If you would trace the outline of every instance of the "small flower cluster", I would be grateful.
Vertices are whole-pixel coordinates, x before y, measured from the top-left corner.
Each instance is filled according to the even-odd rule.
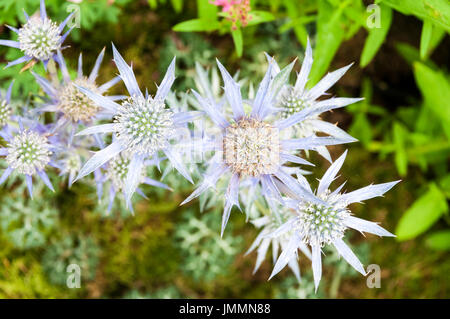
[[[61,51],[61,44],[65,37],[60,34],[68,20],[58,26],[46,16],[44,0],[41,0],[40,18],[30,18],[25,26],[17,32],[20,38],[17,45],[8,40],[1,40],[0,44],[19,47],[25,54],[23,61],[40,60],[54,69],[46,75],[33,74],[46,96],[36,107],[20,116],[15,115],[11,106],[11,84],[5,96],[0,95],[0,135],[7,145],[0,148],[0,156],[4,156],[7,167],[0,178],[1,185],[13,172],[24,177],[31,197],[33,193],[33,178],[38,177],[53,191],[53,187],[47,172],[54,167],[62,175],[67,175],[69,186],[78,180],[93,174],[99,200],[103,197],[103,189],[109,185],[109,211],[117,194],[123,194],[127,207],[132,211],[132,197],[134,193],[146,197],[140,185],[144,184],[169,189],[165,183],[148,177],[148,169],[164,163],[193,184],[193,174],[203,180],[182,205],[200,196],[201,200],[215,192],[214,201],[225,200],[220,230],[223,235],[233,207],[243,207],[252,223],[262,230],[248,251],[257,251],[256,272],[271,245],[275,264],[271,278],[288,265],[300,280],[299,251],[312,260],[314,280],[317,289],[322,272],[321,256],[324,245],[333,245],[341,256],[360,273],[366,274],[362,265],[343,239],[348,228],[381,236],[394,236],[375,223],[352,216],[349,205],[382,195],[398,182],[371,185],[348,193],[342,192],[343,184],[333,191],[329,189],[345,159],[347,152],[333,162],[327,146],[350,143],[357,141],[338,127],[320,119],[322,113],[360,101],[360,98],[320,98],[345,74],[350,65],[329,73],[312,88],[306,86],[313,61],[311,47],[308,40],[305,57],[294,85],[289,84],[289,77],[296,61],[281,69],[272,57],[268,57],[268,69],[254,94],[242,95],[240,82],[217,60],[217,66],[223,80],[223,92],[219,92],[210,81],[208,71],[197,65],[199,88],[179,103],[171,88],[175,80],[175,57],[171,62],[154,96],[140,90],[132,69],[113,45],[113,57],[120,75],[100,86],[96,81],[105,50],[101,51],[89,76],[83,74],[82,57],[80,53],[77,76],[71,78]],[[301,156],[315,150],[332,163],[314,191],[305,177],[308,173],[299,165],[314,166]],[[120,81],[124,82],[129,95],[111,96],[105,92]],[[248,1],[216,2],[228,11],[237,10],[234,6],[249,7]],[[201,151],[202,161],[197,165],[186,165],[192,150]],[[204,121],[200,134],[192,130],[193,122],[199,119]],[[41,115],[48,111],[54,120],[50,123],[41,123]],[[268,205],[263,209],[253,209],[251,205],[261,200]],[[197,111],[189,111],[186,101],[190,102]],[[62,81],[57,77],[56,64],[62,75]],[[90,151],[94,148],[100,149],[90,157]]]
[[[214,5],[222,8],[222,12],[227,13],[227,19],[232,22],[232,29],[235,30],[240,26],[245,27],[251,19],[251,17],[249,13],[251,9],[250,4],[250,0],[215,0],[210,2]]]

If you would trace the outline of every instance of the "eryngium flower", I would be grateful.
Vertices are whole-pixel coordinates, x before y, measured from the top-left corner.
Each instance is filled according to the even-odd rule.
[[[9,87],[5,96],[2,96],[1,91],[0,94],[0,131],[8,122],[12,114],[12,109],[10,104],[11,102],[11,93],[13,84],[13,80]]]
[[[253,275],[258,270],[264,260],[268,250],[272,245],[272,255],[273,263],[275,264],[278,257],[279,249],[284,250],[288,245],[290,237],[290,233],[285,233],[277,237],[269,236],[290,218],[290,213],[288,209],[280,209],[279,212],[274,211],[270,216],[266,216],[260,217],[251,221],[257,228],[261,228],[260,232],[246,253],[248,254],[255,250],[257,251],[257,257],[255,266],[253,271]],[[300,281],[300,270],[297,258],[297,254],[293,254],[288,262],[288,266],[292,270],[298,281]],[[311,259],[311,254],[306,244],[302,243],[298,246],[306,256]]]
[[[58,120],[54,131],[70,123],[75,125],[79,123],[89,123],[100,116],[111,115],[111,113],[100,112],[101,108],[84,94],[79,91],[77,86],[81,86],[87,88],[93,92],[100,94],[104,93],[110,88],[120,81],[120,77],[118,76],[98,87],[95,82],[98,75],[100,66],[104,56],[105,49],[103,49],[98,56],[94,66],[88,77],[83,75],[82,66],[82,55],[79,56],[77,77],[73,80],[71,80],[64,58],[58,49],[57,58],[63,77],[63,81],[56,86],[46,79],[32,72],[38,83],[51,100],[39,110],[49,112],[56,112],[61,115]],[[108,96],[107,98],[113,101],[121,98],[121,96]]]
[[[6,40],[0,40],[0,45],[17,48],[21,50],[24,54],[24,56],[8,63],[6,67],[8,67],[32,60],[37,61],[42,61],[46,67],[49,60],[55,57],[57,50],[62,49],[62,44],[73,27],[71,28],[64,34],[61,33],[69,20],[70,20],[74,13],[72,13],[58,26],[57,24],[47,17],[45,6],[45,0],[40,0],[40,17],[29,17],[24,10],[24,12],[27,22],[20,30],[10,26],[7,27],[18,34],[18,41]]]
[[[96,173],[96,180],[98,187],[97,191],[100,199],[103,190],[104,184],[110,181],[109,190],[109,202],[107,212],[110,212],[117,194],[125,190],[127,178],[132,156],[127,153],[122,153],[117,156],[108,162],[105,168],[106,173]],[[165,184],[147,177],[145,167],[143,167],[139,173],[139,175],[137,184],[144,184],[170,190],[172,189]],[[136,192],[143,197],[147,198],[141,189],[137,186]],[[128,208],[133,211],[131,204]]]
[[[32,196],[32,176],[37,175],[42,179],[46,186],[53,190],[53,187],[44,169],[49,165],[54,166],[50,157],[52,153],[51,151],[52,147],[46,135],[38,130],[24,129],[20,121],[20,129],[18,133],[12,136],[9,130],[2,135],[8,143],[5,148],[0,148],[0,156],[6,156],[6,161],[8,166],[0,178],[0,184],[2,184],[9,176],[13,171],[15,171],[26,176],[25,177],[26,181],[31,198]]]
[[[352,65],[352,63],[328,74],[312,88],[308,89],[305,87],[308,81],[308,77],[313,63],[312,51],[310,43],[308,38],[306,51],[300,72],[298,73],[295,85],[288,84],[284,86],[276,104],[280,111],[279,116],[284,119],[286,119],[296,114],[303,114],[312,113],[300,122],[292,126],[289,134],[294,138],[311,136],[318,132],[322,132],[334,137],[341,138],[350,138],[348,134],[333,124],[321,120],[319,114],[314,110],[319,109],[323,106],[335,103],[337,107],[342,107],[360,101],[362,99],[354,99],[343,104],[341,98],[335,98],[316,100],[320,97],[342,77]],[[318,146],[316,151],[331,162],[330,154],[325,146]],[[274,76],[281,71],[275,61]],[[273,58],[267,57],[269,61]]]
[[[274,103],[278,100],[281,88],[285,85],[294,62],[279,72],[277,76],[272,77],[274,64],[270,63],[267,71],[258,89],[254,100],[250,101],[251,107],[250,115],[244,112],[244,102],[241,95],[240,87],[219,61],[217,61],[224,83],[224,90],[226,99],[232,110],[233,116],[232,120],[228,121],[224,108],[208,97],[203,97],[193,89],[192,91],[204,111],[220,130],[220,134],[206,138],[201,146],[206,151],[212,150],[215,154],[208,164],[208,168],[202,183],[182,204],[188,202],[197,197],[209,188],[214,186],[222,176],[231,175],[230,182],[225,197],[225,204],[222,222],[222,235],[231,212],[231,208],[235,205],[239,207],[239,189],[241,182],[248,179],[252,180],[251,187],[261,184],[264,196],[280,198],[280,193],[275,184],[275,180],[280,180],[285,185],[301,192],[313,202],[324,203],[296,184],[294,178],[287,173],[285,164],[289,162],[307,165],[313,165],[307,161],[290,153],[300,150],[312,150],[319,146],[333,145],[352,142],[356,141],[348,135],[342,138],[309,136],[305,138],[283,140],[281,137],[284,130],[300,122],[312,114],[318,114],[351,103],[358,99],[345,98],[323,103],[312,111],[305,113],[298,113],[288,118],[274,122],[266,118],[275,110]],[[323,86],[323,94],[328,87]]]
[[[77,87],[101,108],[114,114],[113,123],[90,127],[76,135],[82,135],[98,133],[114,133],[115,139],[109,146],[98,152],[90,159],[86,163],[81,170],[77,178],[77,180],[89,174],[125,150],[132,155],[128,169],[124,190],[128,206],[132,195],[139,184],[141,171],[147,158],[157,155],[157,152],[162,151],[170,161],[173,166],[186,178],[191,182],[191,178],[181,159],[180,155],[169,142],[181,137],[174,132],[197,116],[199,112],[175,112],[170,108],[166,107],[165,100],[175,79],[175,57],[171,63],[154,97],[147,94],[145,96],[140,90],[132,69],[126,63],[113,45],[114,60],[129,93],[130,97],[119,104],[84,87]]]
[[[362,232],[366,232],[381,236],[388,236],[393,237],[395,236],[375,223],[352,216],[348,205],[376,197],[381,196],[392,188],[398,181],[368,186],[348,193],[340,193],[345,183],[332,192],[328,189],[344,162],[347,151],[332,164],[321,179],[317,190],[314,195],[305,179],[299,179],[304,188],[308,190],[310,194],[321,200],[323,204],[310,201],[301,194],[290,193],[295,199],[286,202],[293,212],[292,216],[270,236],[277,237],[289,232],[290,236],[289,242],[280,255],[270,277],[271,278],[284,268],[296,253],[298,248],[305,244],[309,244],[312,252],[312,265],[315,285],[317,290],[320,281],[322,272],[321,259],[321,248],[325,245],[333,245],[344,259],[361,274],[366,275],[363,265],[343,240],[344,234],[349,227]]]

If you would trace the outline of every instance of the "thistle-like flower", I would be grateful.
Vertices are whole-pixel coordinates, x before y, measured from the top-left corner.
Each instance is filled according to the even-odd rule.
[[[19,120],[20,130],[13,136],[9,130],[5,131],[3,136],[9,144],[4,148],[0,148],[0,156],[5,156],[8,166],[0,178],[0,185],[6,180],[13,171],[25,175],[26,181],[31,198],[32,196],[32,176],[37,175],[41,178],[47,187],[54,191],[54,189],[45,171],[48,165],[55,166],[51,160],[52,151],[53,147],[50,143],[44,131],[38,124],[35,129],[25,129]]]
[[[84,87],[98,94],[103,94],[110,88],[120,81],[120,77],[118,76],[107,82],[102,85],[98,86],[95,82],[98,75],[100,66],[104,56],[105,49],[103,49],[98,56],[94,66],[88,77],[83,75],[82,66],[82,55],[79,56],[77,77],[73,80],[71,80],[64,58],[59,50],[57,53],[58,60],[63,78],[62,82],[55,85],[50,81],[32,72],[38,83],[51,100],[38,110],[46,112],[55,112],[60,115],[53,130],[57,130],[71,123],[73,131],[79,123],[89,124],[95,119],[100,119],[103,117],[112,115],[112,113],[101,109],[98,105],[78,90],[77,86]],[[108,96],[107,98],[113,101],[123,98],[122,96]]]
[[[288,245],[290,237],[290,233],[285,233],[277,237],[269,236],[288,220],[291,214],[288,209],[280,209],[276,211],[272,209],[277,214],[272,214],[269,216],[260,217],[250,221],[254,226],[262,229],[246,253],[247,255],[255,250],[257,251],[257,257],[255,266],[253,272],[254,274],[258,270],[264,260],[270,246],[272,246],[272,258],[274,265],[278,257],[279,249],[284,250]],[[299,282],[300,280],[300,270],[296,254],[293,254],[288,262],[288,265],[296,277]],[[301,243],[299,247],[306,256],[311,260],[311,254],[306,244]],[[272,203],[270,206],[274,205],[276,203]]]
[[[292,209],[292,216],[281,226],[269,236],[278,237],[289,232],[289,242],[283,250],[276,263],[270,278],[274,276],[286,266],[302,245],[307,244],[311,247],[312,265],[315,285],[317,290],[321,277],[322,270],[321,255],[323,245],[333,245],[341,256],[361,274],[366,275],[363,265],[343,240],[344,234],[349,227],[362,232],[366,232],[381,236],[388,236],[393,237],[395,236],[375,223],[352,216],[348,205],[383,195],[400,181],[396,181],[387,183],[372,185],[347,193],[340,193],[345,183],[332,192],[329,188],[343,164],[347,153],[347,151],[332,164],[321,179],[315,195],[310,188],[308,182],[300,176],[299,183],[312,195],[321,200],[324,204],[319,204],[306,199],[303,195],[287,191],[294,199],[285,201],[286,205]]]
[[[320,113],[314,111],[324,106],[322,105],[336,104],[336,107],[342,107],[362,100],[362,98],[349,100],[344,98],[332,98],[318,101],[317,99],[324,95],[325,91],[336,83],[347,71],[351,67],[353,63],[339,69],[328,74],[312,88],[307,89],[306,86],[313,61],[311,45],[308,38],[305,56],[300,72],[298,73],[295,85],[288,84],[284,86],[280,95],[276,103],[276,107],[280,110],[279,115],[282,119],[286,119],[296,114],[306,114],[312,112],[304,120],[292,126],[288,134],[294,138],[305,137],[314,135],[318,132],[322,132],[334,137],[341,138],[351,138],[347,133],[336,126],[320,119]],[[331,163],[331,158],[327,148],[323,146],[319,146],[315,150]],[[275,64],[273,70],[275,75],[280,72],[280,68]],[[272,58],[266,55],[269,62]]]
[[[109,190],[109,202],[107,210],[108,214],[110,212],[117,194],[125,190],[127,178],[132,156],[125,152],[120,154],[108,162],[105,166],[105,173],[97,173],[96,180],[98,186],[97,190],[100,199],[103,190],[104,184],[110,181]],[[145,167],[143,167],[139,173],[137,184],[144,184],[170,190],[172,189],[165,184],[147,177]],[[136,191],[141,197],[147,198],[141,189],[137,186]],[[133,211],[132,206],[128,206],[130,210]]]
[[[1,91],[0,94],[0,130],[6,125],[10,119],[12,114],[11,101],[11,95],[12,87],[14,82],[12,81],[7,91],[5,96],[2,96]]]
[[[114,114],[113,123],[90,127],[76,135],[84,135],[98,133],[114,133],[115,140],[107,147],[96,153],[82,168],[77,178],[81,178],[92,172],[122,152],[126,151],[131,154],[124,190],[128,206],[132,195],[136,189],[141,179],[141,172],[147,158],[151,158],[161,151],[167,156],[173,166],[186,178],[191,181],[191,177],[181,160],[181,156],[169,142],[180,138],[176,131],[182,129],[185,124],[198,116],[198,112],[176,112],[165,106],[165,100],[175,79],[175,57],[170,65],[165,76],[154,97],[142,94],[140,90],[132,70],[113,45],[114,60],[122,78],[131,96],[119,104],[84,87],[78,86],[79,90],[85,94],[101,108]]]
[[[224,83],[224,90],[227,101],[233,112],[233,118],[228,121],[222,107],[216,104],[213,100],[203,97],[193,89],[192,91],[205,112],[220,129],[221,134],[206,139],[202,146],[204,150],[211,150],[216,153],[209,162],[209,166],[203,182],[183,203],[183,204],[197,197],[209,188],[214,186],[223,175],[232,175],[225,197],[226,201],[222,221],[222,235],[231,212],[231,208],[235,205],[239,207],[239,188],[241,181],[249,179],[253,181],[253,185],[261,184],[265,196],[281,197],[274,181],[279,180],[287,186],[303,193],[305,197],[316,203],[324,203],[296,184],[294,178],[287,173],[285,164],[289,162],[298,164],[313,165],[307,161],[290,153],[300,150],[312,150],[319,146],[333,145],[351,142],[356,140],[348,136],[343,138],[310,136],[305,138],[283,140],[281,137],[284,130],[300,122],[312,114],[324,112],[353,102],[358,99],[346,99],[324,103],[313,111],[306,113],[297,113],[288,118],[274,122],[267,119],[268,115],[276,109],[272,106],[279,98],[279,94],[286,81],[295,61],[281,71],[276,76],[272,77],[274,64],[270,63],[264,78],[260,84],[254,99],[251,103],[251,114],[246,114],[244,110],[244,102],[241,95],[240,87],[221,64],[217,61]],[[322,85],[323,93],[328,87]]]
[[[24,54],[24,56],[8,63],[6,67],[8,67],[32,60],[37,61],[42,61],[46,67],[49,60],[55,58],[57,50],[62,49],[62,44],[72,29],[73,27],[69,29],[66,33],[62,34],[64,28],[73,15],[75,13],[71,13],[58,27],[58,24],[47,17],[45,5],[45,0],[40,0],[40,17],[29,17],[24,10],[24,14],[27,21],[19,30],[10,26],[6,26],[17,34],[18,34],[18,41],[8,40],[0,40],[0,45],[16,48],[20,49]]]

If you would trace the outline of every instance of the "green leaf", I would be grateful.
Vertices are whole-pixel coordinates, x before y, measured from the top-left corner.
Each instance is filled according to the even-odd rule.
[[[233,41],[235,46],[238,57],[241,57],[243,52],[243,41],[242,32],[240,28],[235,29],[237,30],[232,30],[231,34],[232,34]]]
[[[450,230],[445,230],[443,231],[435,232],[428,236],[426,240],[426,245],[435,250],[445,251],[450,250]]]
[[[370,123],[365,113],[361,112],[356,114],[354,118],[351,127],[350,125],[349,133],[360,141],[366,148],[372,140],[373,136],[372,135],[372,131]]]
[[[311,87],[317,83],[327,70],[333,58],[344,38],[345,32],[341,25],[341,18],[344,7],[340,7],[337,9],[324,0],[318,0],[318,11],[316,45],[314,53],[314,62],[309,76],[308,87]]]
[[[397,239],[400,241],[408,240],[413,238],[424,232],[434,224],[442,215],[448,211],[448,206],[444,195],[436,185],[432,182],[427,192],[414,202],[401,218],[396,228]]]
[[[183,7],[183,0],[171,0],[172,5],[175,11],[175,12],[180,13]]]
[[[432,35],[433,25],[429,20],[424,20],[423,24],[420,43],[420,59],[425,60],[427,56],[428,50],[429,52],[429,47],[431,40]]]
[[[439,185],[441,189],[445,194],[446,197],[449,198],[450,198],[450,174],[448,174],[439,180]]]
[[[179,32],[193,32],[212,31],[216,30],[220,27],[220,23],[217,21],[212,21],[196,19],[191,19],[193,20],[189,20],[176,24],[173,28],[173,30]]]
[[[217,21],[217,19],[218,7],[212,4],[211,4],[209,0],[197,0],[197,4],[198,18],[202,20]]]
[[[383,0],[383,4],[385,4],[406,15],[414,15],[422,20],[429,20],[439,26],[450,32],[450,8],[448,0]]]
[[[251,11],[249,14],[251,18],[248,22],[247,26],[256,25],[262,23],[271,21],[275,20],[275,16],[271,13],[266,11]]]
[[[405,176],[407,173],[408,159],[405,147],[406,140],[408,136],[408,131],[403,125],[398,122],[394,122],[393,129],[393,134],[394,144],[396,149],[395,156],[395,163],[400,176]]]
[[[444,130],[448,138],[450,138],[450,108],[448,104],[450,100],[450,83],[447,76],[442,73],[443,72],[433,70],[420,62],[415,62],[413,65],[414,73],[416,82],[423,96],[424,100],[425,106],[430,108],[441,121]]]
[[[380,21],[381,25],[380,28],[373,28],[369,29],[369,33],[366,39],[363,50],[361,56],[360,62],[360,66],[363,67],[367,66],[376,54],[379,49],[384,41],[389,30],[392,20],[392,10],[390,7],[380,4]]]

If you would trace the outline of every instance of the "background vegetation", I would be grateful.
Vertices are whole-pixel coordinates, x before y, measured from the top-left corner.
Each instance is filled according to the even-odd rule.
[[[81,27],[73,31],[64,54],[71,67],[75,68],[77,56],[82,50],[86,66],[93,65],[98,52],[106,45],[106,61],[102,67],[99,82],[107,81],[117,72],[111,58],[110,43],[114,42],[127,61],[131,61],[139,83],[153,91],[173,56],[177,56],[177,80],[174,87],[179,93],[194,85],[195,62],[212,67],[216,56],[232,71],[240,71],[241,78],[258,82],[267,68],[263,52],[274,55],[282,66],[298,57],[302,61],[307,35],[312,41],[315,60],[310,82],[315,84],[325,73],[355,61],[354,65],[330,92],[344,96],[364,96],[365,101],[326,115],[328,121],[337,123],[361,141],[348,146],[350,151],[340,179],[348,178],[347,189],[398,179],[404,180],[385,196],[351,208],[356,215],[379,222],[399,237],[383,239],[368,235],[366,239],[355,233],[350,240],[365,265],[373,263],[382,266],[381,288],[368,289],[365,279],[354,272],[342,261],[324,266],[324,277],[318,293],[314,294],[309,261],[301,262],[303,280],[300,286],[288,269],[268,282],[272,266],[268,258],[256,274],[252,275],[256,255],[243,256],[258,232],[236,211],[231,215],[230,226],[222,240],[219,234],[221,207],[208,207],[201,214],[198,200],[185,207],[177,206],[191,190],[191,186],[179,179],[175,173],[169,173],[165,180],[176,192],[146,188],[149,199],[136,202],[136,216],[132,216],[117,202],[111,214],[105,216],[105,203],[97,204],[94,185],[81,182],[68,189],[62,181],[55,194],[41,187],[33,201],[26,198],[20,182],[13,182],[0,188],[0,298],[52,298],[56,297],[119,298],[308,298],[323,297],[358,298],[450,298],[450,219],[448,213],[448,201],[450,197],[450,97],[449,56],[450,6],[447,0],[386,0],[378,2],[381,14],[381,28],[369,28],[371,11],[366,9],[373,1],[349,0],[251,0],[252,17],[247,25],[232,25],[227,16],[206,0],[191,1],[173,0],[87,0],[79,1],[47,0],[47,12],[61,20],[77,1],[81,12]],[[21,66],[3,70],[4,64],[19,55],[18,50],[0,47],[0,86],[4,89],[15,79],[13,95],[18,108],[40,90],[29,72],[19,73]],[[31,13],[37,10],[39,0],[1,0],[0,5],[0,38],[8,39],[12,36],[4,24],[16,26],[23,23],[22,7]],[[65,266],[75,262],[83,266],[82,289],[68,289],[65,285]],[[315,154],[311,154],[313,163],[322,163],[313,169],[314,176],[320,176],[329,165]],[[333,159],[345,150],[340,146],[331,148]],[[327,263],[338,258],[331,251],[327,255]],[[119,84],[113,93],[121,94],[124,88]]]

